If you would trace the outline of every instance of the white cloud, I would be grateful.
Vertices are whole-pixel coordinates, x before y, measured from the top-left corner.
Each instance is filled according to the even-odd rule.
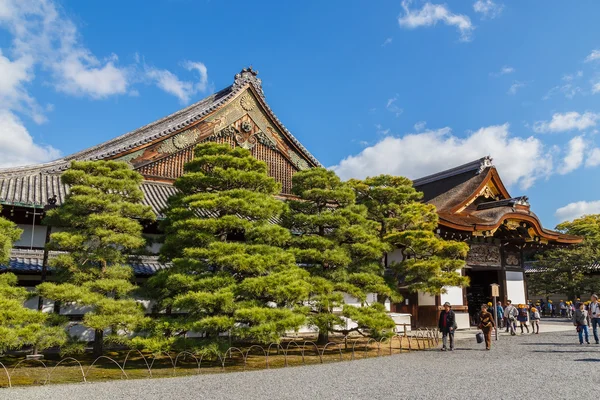
[[[5,51],[0,50],[0,115],[5,126],[0,126],[2,132],[0,154],[0,162],[3,166],[45,161],[58,156],[58,151],[52,147],[35,144],[31,136],[16,114],[28,116],[36,123],[46,122],[46,114],[52,111],[53,104],[40,105],[30,93],[29,86],[34,84],[40,70],[44,83],[59,92],[98,99],[127,93],[132,96],[140,95],[131,85],[145,81],[143,71],[137,66],[140,56],[135,54],[136,65],[121,66],[115,53],[100,59],[82,44],[83,40],[75,24],[54,0],[0,0],[0,35],[7,38],[10,44]],[[185,62],[184,67],[189,70],[198,72],[200,79],[187,91],[188,96],[199,91],[206,91],[208,87],[207,68],[201,63]]]
[[[519,186],[524,189],[529,188],[536,180],[550,176],[552,169],[552,154],[544,148],[543,143],[535,137],[523,138],[510,136],[509,124],[481,128],[463,138],[453,135],[450,128],[445,128],[404,135],[400,137],[387,136],[376,144],[362,150],[359,154],[347,157],[338,164],[332,167],[343,179],[362,178],[383,173],[406,176],[413,179],[454,167],[491,154],[506,184]]]
[[[8,110],[0,110],[0,167],[5,167],[37,163],[49,161],[60,157],[60,152],[51,146],[45,146],[34,143],[33,139],[18,117]]]
[[[561,165],[558,169],[558,174],[564,175],[569,173],[580,167],[583,163],[585,150],[586,148],[586,143],[582,136],[578,136],[573,138],[568,142],[567,149],[566,153],[564,157]]]
[[[515,72],[516,70],[516,69],[510,66],[503,66],[498,72],[490,73],[490,76],[497,77],[504,75],[510,74]]]
[[[551,121],[538,121],[533,125],[533,130],[538,133],[545,133],[560,132],[576,130],[582,131],[592,127],[596,126],[597,121],[600,117],[600,114],[588,112],[581,114],[577,112],[568,112],[564,113],[557,113],[553,114]]]
[[[381,46],[384,47],[392,43],[393,39],[391,37],[387,37],[389,38],[386,38],[384,42],[383,42]]]
[[[547,100],[555,95],[560,93],[564,95],[567,99],[573,99],[577,94],[582,93],[582,88],[574,83],[583,76],[583,71],[578,71],[573,74],[566,74],[561,78],[564,83],[553,87],[548,92],[542,99]]]
[[[423,130],[426,126],[426,121],[418,121],[414,126],[415,131],[419,132]]]
[[[96,56],[91,50],[84,46],[76,25],[62,11],[53,0],[2,0],[0,7],[0,27],[8,31],[12,37],[12,55],[15,60],[28,60],[30,69],[35,63],[51,73],[52,77],[51,85],[58,91],[77,96],[88,96],[95,99],[135,92],[130,86],[143,80],[143,72],[134,65],[119,65],[118,55],[110,54],[103,58]],[[204,64],[187,62],[183,66],[189,70],[196,70],[200,75],[200,81],[193,85],[192,93],[207,90],[207,71]],[[133,58],[138,62],[141,56],[136,53]]]
[[[101,61],[88,49],[81,44],[78,31],[74,23],[67,17],[63,15],[52,0],[32,0],[28,1],[10,0],[5,0],[3,11],[0,18],[0,26],[8,30],[13,38],[13,51],[16,56],[30,58],[36,62],[41,64],[52,73],[54,80],[53,84],[57,90],[76,95],[88,95],[93,98],[101,98],[116,94],[125,93],[131,79],[127,68],[116,66],[117,58],[113,54]]]
[[[405,12],[397,18],[400,26],[409,29],[414,29],[420,27],[426,27],[435,26],[439,21],[449,26],[455,26],[461,34],[461,41],[470,41],[474,28],[469,17],[465,15],[455,14],[448,9],[446,5],[425,3],[421,9],[415,9],[411,10],[409,7],[411,2],[410,0],[404,0],[401,5]]]
[[[181,80],[174,74],[167,70],[150,67],[146,67],[146,75],[150,80],[155,81],[157,86],[166,92],[175,96],[184,104],[189,103],[191,97],[199,92],[203,92],[207,90],[208,82],[207,68],[203,63],[187,61],[182,64],[184,68],[190,71],[197,71],[199,75],[199,80],[195,82]]]
[[[567,221],[571,221],[582,216],[592,214],[596,214],[600,213],[600,200],[596,201],[584,201],[574,202],[567,205],[556,210],[555,215],[559,220],[561,222]]]
[[[491,0],[477,0],[473,5],[474,11],[482,14],[486,18],[490,18],[492,19],[498,17],[501,13],[505,5],[495,3]]]
[[[395,114],[396,117],[398,117],[403,113],[403,109],[399,107],[396,103],[398,99],[398,94],[397,94],[392,98],[388,99],[386,105],[386,109],[391,112]]]
[[[514,95],[516,94],[519,89],[525,86],[525,83],[521,82],[515,81],[510,87],[507,92],[507,94]]]
[[[585,62],[589,62],[593,61],[598,60],[600,59],[600,50],[596,49],[595,50],[591,50],[593,51],[586,57]]]
[[[558,93],[562,93],[567,99],[573,99],[577,94],[582,92],[581,88],[570,83],[560,86],[556,86],[550,89],[546,95],[541,100],[547,100],[554,96],[554,95]]]
[[[600,81],[593,83],[592,88],[592,93],[595,94],[600,92]]]
[[[391,133],[391,131],[389,128],[385,128],[380,124],[376,124],[375,126],[377,134],[382,135],[387,135]]]
[[[586,167],[595,167],[600,165],[600,148],[593,148],[588,154],[586,161]]]

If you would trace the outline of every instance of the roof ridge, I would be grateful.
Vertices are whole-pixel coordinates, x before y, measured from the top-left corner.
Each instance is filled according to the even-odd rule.
[[[413,180],[413,186],[420,186],[443,179],[471,171],[477,171],[476,175],[480,174],[486,169],[494,166],[492,162],[492,158],[490,156],[486,156],[471,162],[436,173],[420,178]]]
[[[307,150],[281,122],[267,103],[262,86],[262,81],[257,77],[258,72],[251,67],[243,69],[235,75],[233,84],[219,91],[209,95],[195,103],[150,123],[119,136],[56,160],[45,163],[0,169],[0,174],[15,174],[43,172],[49,173],[62,171],[68,167],[71,160],[96,160],[110,157],[177,132],[199,120],[220,107],[250,86],[254,87],[267,111],[288,137],[300,150],[309,159],[317,166],[322,166],[320,162]]]

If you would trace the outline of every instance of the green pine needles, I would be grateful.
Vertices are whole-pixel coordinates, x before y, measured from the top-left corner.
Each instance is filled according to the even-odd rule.
[[[48,248],[65,252],[50,261],[63,283],[43,283],[37,286],[41,296],[64,304],[87,308],[82,325],[95,330],[94,351],[96,355],[102,355],[104,340],[126,342],[127,335],[144,322],[144,311],[131,296],[136,287],[132,282],[133,274],[131,267],[125,265],[129,256],[145,247],[146,242],[142,235],[142,221],[152,221],[155,217],[150,207],[142,205],[143,194],[139,186],[143,178],[126,163],[110,161],[72,162],[70,169],[61,176],[62,182],[70,186],[70,192],[61,206],[48,212],[44,222],[50,226],[60,228],[60,232],[52,233]],[[111,334],[105,337],[106,330]]]
[[[194,159],[185,165],[185,173],[174,182],[180,194],[170,199],[164,225],[165,241],[162,251],[164,257],[173,262],[173,268],[150,279],[150,290],[156,294],[157,311],[166,315],[158,324],[163,324],[170,318],[170,324],[180,329],[168,330],[170,335],[183,335],[189,330],[203,333],[206,337],[214,339],[225,333],[261,343],[277,342],[288,331],[296,330],[304,324],[305,318],[302,302],[309,297],[310,285],[306,280],[308,273],[297,266],[294,256],[283,247],[291,240],[290,232],[275,223],[287,205],[274,197],[280,190],[280,185],[267,174],[267,165],[253,157],[248,150],[241,148],[232,149],[227,145],[210,143],[197,146]]]
[[[403,292],[442,293],[447,286],[461,286],[469,283],[459,272],[469,247],[463,243],[442,240],[434,233],[438,223],[435,207],[421,203],[421,195],[406,178],[385,175],[343,183],[334,172],[321,167],[297,172],[293,177],[293,199],[277,199],[282,186],[267,174],[267,164],[253,157],[249,150],[222,144],[206,143],[196,146],[193,159],[184,166],[184,174],[174,182],[178,193],[170,199],[161,225],[164,235],[160,259],[172,265],[151,277],[140,287],[134,283],[130,257],[142,253],[147,245],[141,225],[156,218],[149,207],[142,205],[141,176],[125,163],[110,161],[74,162],[61,178],[71,189],[62,205],[48,212],[44,222],[55,228],[47,249],[60,252],[51,259],[54,281],[38,285],[38,294],[65,307],[77,306],[85,311],[81,324],[95,331],[94,354],[102,355],[104,342],[125,345],[156,353],[189,347],[188,337],[202,335],[201,351],[216,352],[223,336],[256,343],[278,343],[285,334],[309,325],[318,330],[321,343],[329,340],[329,333],[359,334],[383,337],[390,334],[395,326],[384,304],[401,301]],[[0,275],[0,351],[31,344],[39,349],[66,344],[65,322],[57,316],[23,309],[27,292],[17,287],[14,274]],[[7,261],[12,244],[22,233],[13,223],[0,218],[0,261]],[[152,316],[134,299],[133,295],[152,300]],[[394,264],[387,261],[392,250],[400,249],[405,257]]]

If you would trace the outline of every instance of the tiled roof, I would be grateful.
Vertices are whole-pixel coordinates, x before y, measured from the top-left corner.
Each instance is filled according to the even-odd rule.
[[[19,274],[41,274],[43,265],[43,251],[39,250],[25,250],[13,249],[11,256],[7,265],[0,264],[0,272],[11,272]],[[152,275],[162,269],[169,268],[170,264],[160,263],[157,256],[145,256],[133,259],[129,264],[133,269],[135,276],[147,276]],[[55,252],[50,252],[49,257],[50,259],[57,254]],[[48,271],[52,271],[52,267],[48,267]]]
[[[249,68],[237,73],[232,85],[190,106],[159,120],[106,142],[52,162],[30,166],[0,169],[0,204],[36,206],[40,207],[47,203],[48,198],[56,196],[60,205],[69,189],[60,183],[60,173],[66,169],[72,160],[97,160],[109,158],[179,131],[197,122],[226,103],[251,85],[258,94],[264,106],[292,143],[316,166],[322,166],[319,162],[283,125],[272,111],[266,102],[260,80],[257,76],[257,72]],[[165,203],[165,196],[175,190],[152,182],[145,182],[143,188],[147,198],[146,203],[151,206],[157,214]]]

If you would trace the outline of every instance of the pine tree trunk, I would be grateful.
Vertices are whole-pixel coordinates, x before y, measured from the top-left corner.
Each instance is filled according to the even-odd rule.
[[[103,330],[97,329],[96,328],[93,346],[93,353],[94,357],[99,357],[103,355],[103,349],[104,351],[103,342],[103,334],[104,334]]]
[[[317,342],[319,344],[325,344],[329,342],[329,332],[323,332],[319,331]]]

